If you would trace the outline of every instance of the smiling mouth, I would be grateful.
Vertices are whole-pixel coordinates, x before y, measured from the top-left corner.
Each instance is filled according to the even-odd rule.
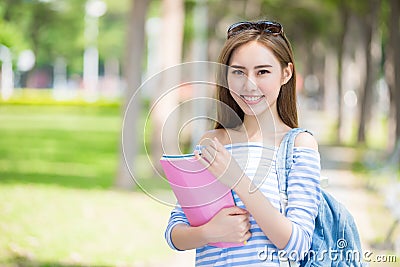
[[[263,95],[256,96],[240,95],[244,100],[246,103],[251,104],[256,104],[262,100],[265,96]]]

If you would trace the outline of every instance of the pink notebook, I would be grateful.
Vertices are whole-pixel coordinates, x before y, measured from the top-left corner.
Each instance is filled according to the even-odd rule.
[[[203,164],[194,158],[194,154],[188,154],[184,155],[163,155],[160,161],[165,174],[168,181],[191,226],[197,226],[202,225],[209,221],[217,212],[226,207],[231,207],[235,205],[231,189],[218,181],[214,175],[209,172]],[[209,245],[226,248],[231,247],[243,246],[243,243],[234,243],[221,242],[217,243],[210,243]]]

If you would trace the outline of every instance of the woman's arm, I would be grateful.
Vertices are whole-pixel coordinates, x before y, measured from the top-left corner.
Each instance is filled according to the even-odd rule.
[[[171,241],[174,247],[179,250],[186,250],[201,247],[207,245],[208,243],[221,242],[235,242],[242,243],[249,239],[251,235],[249,231],[250,225],[248,212],[238,207],[232,207],[223,209],[218,213],[207,223],[201,226],[193,227],[183,223],[177,224],[171,229]]]
[[[293,221],[281,214],[259,190],[253,191],[248,189],[252,187],[249,177],[242,178],[234,189],[246,206],[247,210],[251,213],[262,230],[275,245],[278,249],[282,249],[286,248],[292,236],[293,226]],[[295,140],[295,147],[304,147],[318,151],[318,145],[313,136],[307,133],[300,133]],[[290,202],[289,198],[288,202]]]
[[[295,205],[292,205],[292,212],[286,217],[281,214],[259,190],[251,190],[254,186],[249,179],[240,168],[230,154],[216,138],[202,153],[206,156],[204,163],[208,165],[207,157],[213,159],[210,165],[209,170],[215,175],[219,177],[221,181],[228,185],[233,187],[245,205],[247,209],[254,218],[264,233],[275,245],[279,249],[286,249],[292,238],[297,239],[298,235],[301,235],[311,241],[311,238],[303,234],[302,226],[296,223],[296,216],[299,210],[295,209]],[[307,133],[303,133],[298,135],[295,141],[295,146],[300,147],[305,147],[311,150],[318,150],[317,143],[313,137]],[[314,212],[310,212],[309,216],[313,216]],[[318,208],[315,204],[311,209]],[[291,200],[289,195],[289,206]],[[201,156],[197,155],[198,159]],[[318,188],[316,192],[320,190]]]
[[[209,243],[208,242],[203,232],[204,228],[200,226],[198,227],[192,227],[189,225],[181,223],[183,224],[178,224],[174,226],[171,232],[171,241],[175,249],[180,250],[188,250],[204,246]]]

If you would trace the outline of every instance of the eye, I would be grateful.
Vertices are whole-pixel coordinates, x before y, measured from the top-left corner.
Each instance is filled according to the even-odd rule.
[[[258,75],[264,75],[262,74],[272,73],[270,71],[266,69],[263,69],[258,71]]]
[[[237,69],[233,69],[232,72],[232,74],[239,75],[245,75],[245,73],[241,70]]]

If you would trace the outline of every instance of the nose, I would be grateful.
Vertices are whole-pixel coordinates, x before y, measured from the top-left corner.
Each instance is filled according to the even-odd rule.
[[[245,87],[246,91],[253,91],[257,90],[257,87],[254,77],[248,76],[247,75],[246,80]]]

